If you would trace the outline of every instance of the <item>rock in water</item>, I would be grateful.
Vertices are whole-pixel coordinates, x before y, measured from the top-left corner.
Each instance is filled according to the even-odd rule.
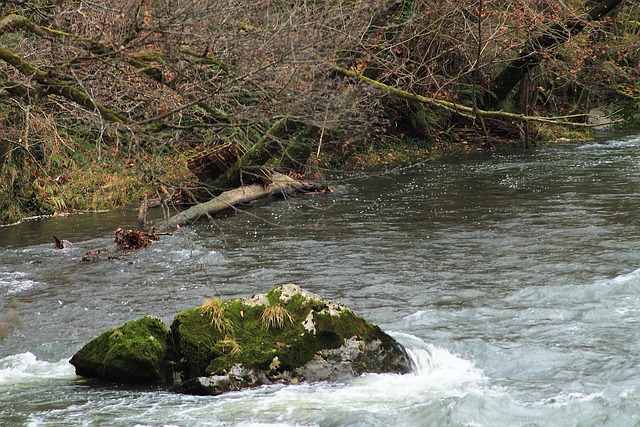
[[[369,372],[382,373],[407,373],[411,371],[410,359],[401,345],[378,327],[368,322],[341,304],[325,300],[292,284],[287,284],[250,298],[229,300],[213,299],[198,307],[186,310],[175,316],[169,332],[157,318],[148,317],[130,322],[121,327],[104,333],[81,349],[71,360],[78,374],[117,382],[148,383],[180,378],[173,390],[186,393],[215,395],[243,388],[275,383],[293,384],[303,381],[342,380]]]
[[[172,379],[172,350],[169,333],[165,324],[158,318],[151,316],[147,316],[140,319],[129,322],[118,328],[108,330],[84,346],[71,358],[70,363],[75,366],[78,375],[119,383],[142,384],[165,382]]]
[[[410,361],[403,347],[378,327],[368,322],[341,304],[325,300],[290,283],[244,300],[213,300],[197,308],[179,313],[174,319],[171,329],[177,353],[183,362],[180,366],[184,383],[176,387],[177,391],[199,394],[219,394],[226,391],[272,383],[296,383],[301,381],[340,380],[369,372],[384,373],[407,373],[411,371]]]

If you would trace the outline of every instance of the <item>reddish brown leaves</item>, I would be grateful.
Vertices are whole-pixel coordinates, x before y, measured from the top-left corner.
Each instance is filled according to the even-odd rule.
[[[144,248],[150,245],[153,240],[158,240],[158,237],[152,232],[137,230],[125,230],[119,227],[115,232],[115,238],[114,240],[116,244],[121,246],[125,250],[135,250]]]

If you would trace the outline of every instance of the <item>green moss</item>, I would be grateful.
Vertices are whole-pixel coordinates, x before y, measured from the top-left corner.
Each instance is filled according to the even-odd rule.
[[[220,333],[212,323],[210,318],[205,315],[199,308],[194,308],[179,313],[174,319],[171,326],[171,330],[174,340],[175,345],[178,350],[180,356],[179,363],[180,368],[184,377],[191,377],[202,375],[211,358],[212,351],[214,347],[216,339],[221,339]]]
[[[593,130],[588,128],[573,128],[561,126],[557,126],[542,124],[537,127],[537,132],[538,140],[546,142],[553,141],[561,141],[565,140],[576,141],[581,141],[590,140],[593,136]]]
[[[171,379],[171,371],[172,349],[167,328],[159,319],[151,316],[129,322],[118,328],[108,330],[87,344],[71,358],[71,362],[76,368],[77,374],[121,383],[150,383],[167,381]]]
[[[212,374],[219,375],[229,372],[234,365],[241,364],[246,367],[253,367],[274,373],[290,371],[307,363],[319,350],[337,348],[344,344],[344,340],[355,336],[369,341],[383,332],[346,308],[331,314],[326,302],[301,293],[285,294],[281,286],[266,293],[264,299],[269,305],[256,304],[252,305],[241,299],[228,301],[224,311],[225,322],[233,325],[233,334],[221,330],[212,325],[211,316],[199,309],[192,309],[181,312],[175,318],[171,328],[174,335],[174,341],[180,355],[183,379]],[[283,321],[266,328],[261,319],[267,307],[278,304],[284,312]],[[312,311],[315,331],[306,330],[303,323]],[[273,364],[276,356],[278,363]]]
[[[278,302],[282,294],[282,293],[281,289],[277,288],[275,288],[266,293],[267,297],[271,305],[277,302]]]

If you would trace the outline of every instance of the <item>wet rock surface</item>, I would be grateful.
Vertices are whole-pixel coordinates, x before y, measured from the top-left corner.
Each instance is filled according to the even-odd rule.
[[[302,381],[327,381],[342,380],[370,372],[381,373],[407,373],[411,371],[410,360],[402,346],[378,327],[368,322],[341,304],[323,299],[291,283],[249,298],[229,300],[213,299],[176,315],[169,330],[156,319],[153,323],[153,334],[144,328],[132,328],[130,324],[137,325],[155,319],[149,316],[104,333],[81,349],[71,360],[79,375],[126,383],[173,382],[173,391],[192,394],[215,395],[244,388],[276,383],[296,384]],[[147,345],[122,346],[119,340],[126,336],[129,341]],[[150,344],[164,343],[160,346],[148,348]]]

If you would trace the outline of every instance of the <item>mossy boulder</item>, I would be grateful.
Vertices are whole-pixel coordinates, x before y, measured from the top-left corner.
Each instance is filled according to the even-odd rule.
[[[172,365],[173,355],[169,332],[165,324],[158,318],[151,316],[147,316],[126,323],[120,327],[106,331],[85,345],[71,358],[70,363],[75,366],[78,375],[120,383],[144,384],[164,382],[172,380]]]
[[[302,381],[340,380],[367,372],[386,373],[406,373],[411,371],[411,363],[403,347],[378,327],[368,322],[341,304],[325,300],[291,283],[246,299],[223,300],[217,299],[210,300],[198,307],[183,311],[176,315],[169,330],[158,318],[146,317],[126,324],[121,327],[107,331],[83,347],[71,360],[79,375],[126,383],[148,383],[180,378],[173,390],[186,393],[215,395],[228,391],[277,382],[290,384]]]
[[[171,326],[176,352],[181,356],[179,365],[185,383],[177,390],[201,394],[217,394],[223,391],[276,382],[293,383],[305,380],[333,380],[356,376],[366,372],[384,372],[407,373],[412,369],[405,351],[392,337],[339,303],[327,301],[290,283],[247,299],[229,300],[212,300],[199,307],[181,312],[175,318]]]

